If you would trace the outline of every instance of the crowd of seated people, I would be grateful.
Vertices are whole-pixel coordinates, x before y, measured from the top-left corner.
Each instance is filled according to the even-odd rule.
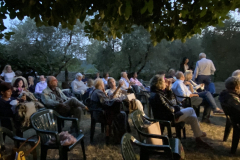
[[[175,98],[171,88],[171,81],[165,81],[164,76],[165,75],[155,75],[150,81],[151,91],[150,95],[149,102],[152,108],[154,117],[155,119],[159,119],[163,118],[159,115],[163,112],[166,116],[170,113],[174,113],[175,117],[175,122],[178,123],[183,121],[191,125],[197,143],[204,143],[201,138],[202,137],[206,137],[206,133],[201,131],[197,117],[195,112],[194,109],[189,106],[186,108],[181,108],[172,102],[172,99]]]
[[[84,99],[90,98],[90,106],[86,106],[83,102],[74,97],[66,97],[64,93],[57,87],[58,81],[54,76],[48,76],[46,81],[43,75],[39,77],[41,81],[35,85],[34,82],[34,77],[29,76],[28,81],[18,72],[14,73],[12,70],[10,65],[6,65],[0,77],[5,79],[5,83],[1,78],[0,91],[1,96],[0,101],[0,116],[5,116],[13,118],[15,123],[15,127],[19,136],[22,136],[22,132],[19,128],[20,124],[16,116],[16,104],[12,105],[10,102],[15,99],[19,103],[21,100],[20,95],[24,92],[30,92],[40,96],[41,101],[46,108],[53,108],[61,115],[66,117],[71,116],[78,118],[79,126],[81,121],[81,117],[83,110],[93,110],[104,111],[105,113],[103,120],[106,125],[107,123],[106,134],[106,142],[108,143],[111,130],[111,124],[116,123],[122,124],[118,129],[123,132],[129,131],[129,126],[126,113],[119,107],[122,102],[127,106],[128,99],[127,96],[132,85],[136,85],[145,91],[146,87],[137,79],[137,72],[135,72],[129,81],[127,72],[121,72],[121,77],[117,86],[115,79],[109,76],[109,73],[104,73],[101,79],[99,73],[96,74],[96,79],[85,79],[83,83],[83,76],[81,73],[77,73],[74,81],[72,81],[71,85],[73,93],[80,94],[85,97]],[[161,119],[160,114],[164,112],[173,113],[175,117],[176,123],[185,122],[191,126],[197,143],[205,144],[201,137],[206,137],[207,134],[201,130],[196,114],[193,108],[197,108],[200,106],[204,106],[204,110],[202,118],[202,122],[210,123],[209,117],[212,110],[214,114],[224,114],[223,110],[218,107],[212,94],[206,90],[204,83],[197,83],[194,80],[194,76],[193,71],[187,69],[187,61],[187,59],[182,67],[185,73],[177,70],[176,74],[174,69],[170,69],[167,76],[165,78],[165,74],[156,74],[150,81],[150,94],[149,103],[154,111],[153,114],[155,119]],[[222,91],[219,97],[220,103],[225,103],[232,107],[235,112],[236,118],[238,114],[240,106],[240,70],[236,70],[232,74],[225,82],[226,90]],[[138,105],[138,109],[144,114],[143,106],[139,100],[135,100]],[[6,120],[2,122],[2,126],[12,129],[9,125],[10,121]],[[187,106],[186,97],[190,98],[192,106]],[[99,118],[99,112],[93,112],[93,115],[96,119]]]
[[[176,82],[173,83],[172,87],[173,93],[177,96],[177,100],[182,103],[184,104],[186,99],[187,98],[182,98],[185,97],[190,97],[191,99],[191,104],[197,108],[201,105],[205,106],[205,107],[202,119],[203,122],[210,123],[210,120],[209,120],[211,109],[213,110],[215,114],[224,114],[222,110],[218,107],[211,93],[207,91],[206,92],[192,93],[186,85],[192,85],[188,82],[186,82],[184,83],[185,78],[183,73],[179,71],[176,74],[176,78],[177,78]],[[182,97],[178,97],[178,96],[182,96]]]
[[[121,124],[123,125],[117,130],[123,135],[123,134],[127,129],[127,120],[125,112],[121,111],[120,110],[120,105],[119,101],[115,100],[114,100],[107,95],[105,91],[105,86],[102,80],[103,79],[97,78],[94,82],[94,89],[91,93],[90,91],[91,107],[91,109],[96,111],[94,111],[93,112],[93,117],[99,121],[104,123],[107,124],[106,129],[106,133],[105,131],[106,137],[106,142],[108,145],[109,141],[109,137],[110,135],[112,122],[115,120],[119,121],[121,121],[116,123]],[[105,112],[105,117],[100,117],[100,115],[99,114],[104,110]],[[121,117],[117,119],[116,118],[116,117]],[[97,113],[96,109],[97,110],[99,111]]]

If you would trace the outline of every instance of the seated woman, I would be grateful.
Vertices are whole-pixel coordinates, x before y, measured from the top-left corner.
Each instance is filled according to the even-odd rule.
[[[28,89],[31,93],[35,93],[35,86],[34,81],[34,77],[30,76],[28,76]]]
[[[19,78],[17,78],[14,83],[13,86],[13,91],[12,96],[15,100],[22,92],[27,90],[25,87],[25,85],[23,79]]]
[[[184,83],[189,89],[192,93],[196,93],[200,92],[204,90],[204,84],[196,84],[196,83],[192,81],[192,77],[193,77],[192,71],[189,70],[185,72],[184,75],[185,79]]]
[[[14,128],[12,127],[16,128],[16,132],[17,136],[23,137],[23,135],[20,129],[21,124],[17,117],[18,116],[14,114],[17,113],[16,106],[11,105],[11,103],[9,103],[13,100],[11,99],[12,93],[12,87],[10,83],[2,82],[0,85],[0,93],[2,97],[0,99],[0,116],[4,117],[8,117],[13,118],[14,122],[14,126],[12,126],[10,121],[9,119],[5,119],[1,120],[1,123],[2,127],[5,127],[11,130]]]
[[[193,81],[192,80],[193,75],[191,70],[187,70],[184,74],[185,79],[184,84],[187,85],[187,86],[192,93],[196,93],[204,91],[204,86],[203,82],[202,84],[197,84]],[[208,92],[209,92],[215,97],[219,95],[215,93],[215,87],[214,83],[211,82],[208,87]]]
[[[112,100],[110,99],[105,92],[105,86],[102,80],[103,79],[98,78],[94,81],[94,85],[95,89],[91,92],[90,93],[91,107],[89,107],[90,111],[93,110],[93,117],[101,121],[106,121],[104,122],[107,126],[106,127],[106,141],[107,145],[109,142],[109,138],[111,131],[111,127],[113,120],[116,124],[120,124],[118,126],[118,130],[120,134],[124,134],[126,132],[127,120],[125,112],[120,111],[120,103],[117,103],[120,101]],[[98,112],[95,110],[103,111],[104,109],[105,113],[105,118],[98,119],[101,113],[102,112]]]
[[[240,122],[240,116],[239,118],[240,112],[240,81],[240,77],[234,76],[230,77],[225,81],[225,84],[226,90],[224,90],[220,93],[219,97],[219,101],[224,104],[227,104],[230,109],[231,109],[232,113],[231,118],[235,119],[237,121],[235,122]]]
[[[13,88],[12,97],[14,99],[18,99],[22,97],[20,96],[26,95],[27,101],[36,101],[34,102],[38,101],[34,95],[26,89],[24,81],[22,78],[17,78],[13,84]],[[23,100],[19,99],[22,101],[25,101]]]
[[[174,96],[172,91],[171,88],[171,81],[168,81],[168,84],[166,84],[164,79],[164,75],[155,75],[150,81],[151,97],[149,98],[149,102],[152,108],[155,112],[153,112],[154,116],[154,118],[158,119],[157,117],[161,112],[170,113],[174,113],[175,117],[176,123],[178,123],[183,121],[191,125],[194,135],[196,138],[196,142],[206,144],[206,143],[202,141],[201,137],[206,137],[206,133],[201,131],[196,114],[193,108],[189,107],[189,108],[180,109],[180,107],[176,106],[175,106],[170,102]],[[160,113],[156,113],[157,110]]]
[[[106,92],[109,97],[109,98],[114,99],[119,99],[125,101],[127,101],[127,94],[128,94],[126,90],[121,89],[121,87],[123,84],[122,80],[121,82],[120,80],[119,83],[118,87],[116,87],[116,82],[114,78],[109,78],[108,81],[108,87],[109,85],[110,89],[106,90]],[[141,103],[139,100],[136,100],[136,105],[137,103],[138,110],[142,111],[142,113],[144,113],[142,104]]]

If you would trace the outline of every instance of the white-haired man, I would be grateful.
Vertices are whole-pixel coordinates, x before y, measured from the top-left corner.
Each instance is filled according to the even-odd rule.
[[[120,81],[123,81],[122,89],[125,89],[126,90],[131,87],[131,85],[135,84],[132,82],[131,83],[127,75],[127,72],[121,72],[121,77]]]
[[[216,70],[214,65],[212,61],[208,59],[206,59],[206,54],[204,53],[200,53],[199,55],[199,59],[201,60],[197,61],[194,73],[193,80],[196,80],[197,83],[200,84],[204,83],[205,84],[205,88],[208,92],[209,91],[208,87],[211,81],[211,75],[213,75]]]
[[[78,125],[80,125],[81,116],[82,110],[88,110],[87,106],[86,106],[78,100],[75,98],[69,98],[65,96],[61,89],[57,87],[58,82],[56,78],[53,76],[48,76],[47,79],[47,88],[43,90],[41,97],[41,99],[44,104],[47,108],[52,108],[54,107],[59,114],[66,117],[69,116],[73,115],[73,117],[78,118]]]
[[[176,74],[176,76],[177,80],[173,83],[172,88],[173,93],[178,96],[186,97],[190,97],[191,98],[191,102],[193,107],[197,108],[201,105],[203,105],[205,107],[202,119],[203,123],[204,122],[210,123],[210,120],[209,120],[211,109],[213,110],[214,114],[224,114],[222,110],[219,108],[218,107],[215,101],[210,92],[200,92],[196,94],[192,93],[187,87],[184,83],[185,78],[183,73],[179,71]],[[184,103],[185,99],[186,98],[183,98],[177,97],[177,100]]]
[[[75,77],[75,79],[76,80],[72,81],[71,85],[73,93],[75,94],[79,94],[83,95],[86,91],[88,87],[86,86],[82,80],[83,75],[81,73],[77,73]]]

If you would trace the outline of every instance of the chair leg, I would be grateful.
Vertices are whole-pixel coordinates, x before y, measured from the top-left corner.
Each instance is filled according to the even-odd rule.
[[[223,138],[223,141],[226,142],[232,129],[232,124],[229,118],[230,117],[226,117],[226,124]]]
[[[176,133],[176,137],[180,139],[181,141],[181,128],[177,126],[175,127]]]
[[[68,151],[66,150],[61,148],[60,150],[59,148],[59,160],[68,160]]]
[[[238,127],[233,127],[233,136],[232,140],[231,153],[234,154],[235,154],[238,146],[240,134],[240,131]]]
[[[186,139],[186,131],[185,127],[183,128],[182,129],[183,135],[183,139]]]
[[[43,146],[41,146],[41,160],[46,160],[47,156],[47,149]]]
[[[141,149],[140,152],[140,160],[149,160],[149,154],[148,153],[143,150],[145,149]]]
[[[230,120],[229,117],[226,117],[226,124],[224,134],[223,141],[227,141],[228,138],[232,128],[232,125]]]
[[[194,109],[197,116],[198,118],[200,115],[200,106],[193,106],[193,110]]]
[[[85,148],[84,144],[84,140],[82,138],[81,143],[81,144],[83,155],[83,159],[86,160]]]
[[[92,144],[94,135],[95,130],[96,122],[92,117],[91,119],[91,123],[90,136],[90,141]]]
[[[101,123],[101,133],[104,133],[104,127],[105,129],[104,124],[104,123]]]

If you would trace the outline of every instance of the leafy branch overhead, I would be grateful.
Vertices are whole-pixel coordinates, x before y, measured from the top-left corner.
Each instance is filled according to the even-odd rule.
[[[151,35],[151,40],[155,45],[163,39],[170,40],[179,39],[183,40],[199,32],[208,25],[216,25],[222,23],[222,21],[228,18],[227,15],[229,11],[240,7],[240,0],[103,0],[89,0],[87,1],[77,0],[5,0],[1,2],[0,23],[0,30],[2,31],[7,28],[4,26],[3,19],[6,19],[5,13],[9,15],[12,20],[16,17],[21,20],[26,16],[28,16],[33,19],[34,18],[37,25],[38,26],[44,25],[57,26],[61,23],[63,27],[72,29],[78,18],[82,22],[84,21],[87,15],[94,17],[88,22],[86,21],[85,31],[90,38],[94,38],[98,40],[106,40],[108,37],[121,38],[124,33],[130,33],[135,25],[144,27]],[[0,37],[4,37],[3,32]]]

